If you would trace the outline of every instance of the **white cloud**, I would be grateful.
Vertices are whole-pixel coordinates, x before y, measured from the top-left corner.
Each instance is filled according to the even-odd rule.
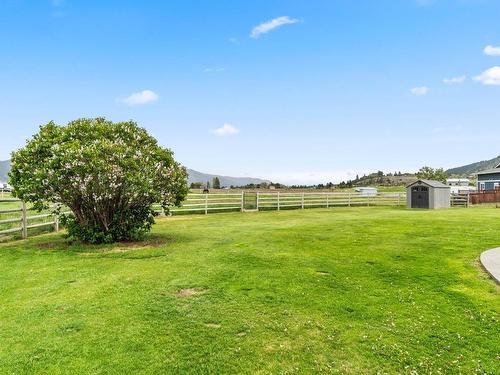
[[[299,20],[291,18],[288,16],[282,16],[260,24],[254,27],[251,32],[250,37],[255,38],[259,38],[263,34],[267,33],[277,28],[287,24],[294,24],[299,22]]]
[[[485,54],[489,56],[500,56],[500,47],[496,47],[491,45],[489,45],[485,47],[483,51],[484,53]]]
[[[131,94],[131,95],[125,98],[119,99],[117,101],[122,102],[129,105],[142,105],[154,102],[158,100],[159,96],[154,92],[150,90],[143,90],[143,91]]]
[[[225,70],[225,68],[221,67],[218,67],[214,68],[206,68],[202,71],[206,73],[219,72],[224,72]]]
[[[480,82],[485,85],[500,85],[500,68],[499,66],[495,66],[491,68],[486,70],[482,73],[474,78],[474,80]]]
[[[234,135],[240,132],[239,131],[239,130],[232,125],[227,123],[223,125],[223,126],[212,131],[215,135],[219,136],[223,136]]]
[[[443,83],[448,84],[457,84],[462,83],[466,80],[466,76],[465,75],[461,75],[463,76],[459,76],[450,78],[445,78],[443,79]]]
[[[423,87],[415,87],[410,90],[410,91],[413,95],[420,96],[426,95],[429,91],[429,88],[425,86],[421,86]]]

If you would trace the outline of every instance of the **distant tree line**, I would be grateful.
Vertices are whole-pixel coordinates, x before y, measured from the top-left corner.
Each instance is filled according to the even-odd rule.
[[[277,189],[283,189],[287,188],[296,189],[333,189],[337,188],[342,189],[366,185],[399,186],[407,182],[401,177],[415,177],[421,179],[427,179],[445,182],[448,176],[443,168],[433,168],[425,166],[418,171],[416,175],[411,173],[403,173],[400,171],[385,173],[381,170],[367,175],[363,173],[363,176],[356,175],[355,179],[342,181],[338,185],[331,182],[315,184],[302,184],[286,185],[278,183],[268,183],[264,182],[258,184],[252,183],[244,185],[232,185],[228,188],[235,189],[267,189],[272,186]],[[206,183],[194,182],[190,184],[190,189],[200,189],[209,188],[218,189],[223,188],[218,177],[213,177],[211,184],[209,180]]]

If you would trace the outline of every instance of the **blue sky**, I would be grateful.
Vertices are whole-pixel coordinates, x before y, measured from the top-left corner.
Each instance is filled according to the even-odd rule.
[[[74,118],[103,116],[116,121],[133,119],[175,152],[176,158],[189,168],[219,174],[264,177],[287,183],[337,181],[372,171],[413,171],[424,165],[451,167],[500,155],[500,67],[500,35],[500,0],[340,0],[182,1],[0,0],[0,159],[7,159],[11,151],[22,146],[40,125],[52,120],[63,124]]]

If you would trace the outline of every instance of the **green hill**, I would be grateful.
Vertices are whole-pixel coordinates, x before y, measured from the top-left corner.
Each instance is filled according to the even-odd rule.
[[[488,160],[477,162],[463,166],[450,169],[449,168],[446,172],[451,175],[469,175],[483,170],[495,168],[496,166],[500,164],[500,156],[496,156],[498,157]]]

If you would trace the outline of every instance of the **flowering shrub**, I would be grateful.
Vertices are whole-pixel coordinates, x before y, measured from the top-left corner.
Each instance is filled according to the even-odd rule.
[[[52,122],[40,127],[40,131],[21,149],[13,153],[10,180],[16,196],[28,202],[32,202],[37,209],[47,209],[48,202],[68,206],[72,214],[62,215],[62,221],[67,227],[69,236],[91,243],[107,243],[122,240],[136,240],[149,230],[154,222],[153,203],[160,203],[166,212],[174,205],[179,205],[187,193],[187,174],[185,168],[175,161],[171,150],[160,147],[156,140],[134,122],[113,123],[102,118],[74,120],[66,126],[59,126]]]

